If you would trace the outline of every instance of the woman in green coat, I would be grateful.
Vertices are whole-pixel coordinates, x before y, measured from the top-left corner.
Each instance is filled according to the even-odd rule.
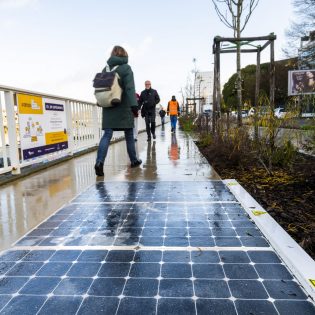
[[[137,158],[133,133],[134,123],[134,117],[133,112],[138,112],[138,104],[135,97],[135,87],[132,69],[128,64],[128,55],[125,49],[119,46],[115,46],[112,51],[111,56],[107,62],[111,70],[114,66],[118,66],[115,71],[117,72],[120,78],[120,85],[123,91],[122,94],[121,103],[115,107],[103,108],[102,117],[102,129],[105,131],[99,145],[95,167],[96,176],[104,176],[103,168],[109,145],[114,131],[124,131],[125,135],[127,150],[131,163],[131,167],[139,166],[142,162],[141,160]]]

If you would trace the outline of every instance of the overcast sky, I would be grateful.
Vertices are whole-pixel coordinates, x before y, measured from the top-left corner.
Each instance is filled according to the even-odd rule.
[[[165,105],[174,93],[180,99],[180,89],[186,85],[187,79],[194,67],[192,60],[196,58],[197,69],[201,71],[212,71],[213,64],[212,45],[214,36],[232,36],[233,32],[222,24],[216,15],[211,0],[118,0],[0,0],[0,44],[0,85],[5,85],[89,101],[94,101],[92,82],[94,75],[103,68],[113,45],[117,44],[125,47],[129,54],[129,61],[134,73],[137,92],[143,91],[145,79],[151,80],[153,88],[157,89],[161,97],[161,103]],[[281,50],[285,42],[285,30],[293,16],[291,0],[261,0],[242,36],[263,36],[273,32],[278,36],[275,44],[276,52],[276,59],[284,59]],[[235,71],[235,56],[226,53],[222,58],[222,85]],[[242,56],[242,67],[255,61],[255,54]],[[267,61],[269,57],[269,51],[262,54],[262,62]]]

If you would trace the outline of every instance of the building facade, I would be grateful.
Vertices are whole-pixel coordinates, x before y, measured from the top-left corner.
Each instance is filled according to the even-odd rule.
[[[195,87],[195,97],[198,98],[203,98],[202,100],[198,100],[197,103],[197,107],[196,109],[197,113],[202,113],[206,111],[212,111],[213,101],[213,79],[214,79],[213,75],[213,71],[204,71],[202,72],[197,72],[196,74]]]

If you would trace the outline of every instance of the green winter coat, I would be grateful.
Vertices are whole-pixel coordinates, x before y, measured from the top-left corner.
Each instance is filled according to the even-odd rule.
[[[115,65],[120,65],[115,71],[119,74],[120,78],[120,84],[123,90],[121,104],[115,107],[103,108],[102,115],[102,129],[109,128],[119,130],[131,128],[134,128],[134,117],[130,107],[137,107],[138,105],[135,95],[135,87],[133,73],[131,68],[128,64],[128,57],[123,57],[113,56],[108,59],[107,63],[110,67],[111,70]]]

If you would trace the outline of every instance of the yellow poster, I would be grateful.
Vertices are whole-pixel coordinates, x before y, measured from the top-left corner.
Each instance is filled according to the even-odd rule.
[[[64,142],[68,141],[68,139],[67,135],[65,131],[60,131],[62,132],[54,132],[46,133],[45,135],[46,145],[49,145]]]
[[[32,159],[55,152],[65,150],[68,148],[68,140],[66,118],[65,101],[52,99],[33,95],[17,94],[17,102],[19,117],[21,145],[21,149],[23,153],[23,159],[26,160]]]
[[[19,114],[43,114],[43,106],[42,97],[31,95],[21,94],[17,94],[17,96],[18,110]]]

